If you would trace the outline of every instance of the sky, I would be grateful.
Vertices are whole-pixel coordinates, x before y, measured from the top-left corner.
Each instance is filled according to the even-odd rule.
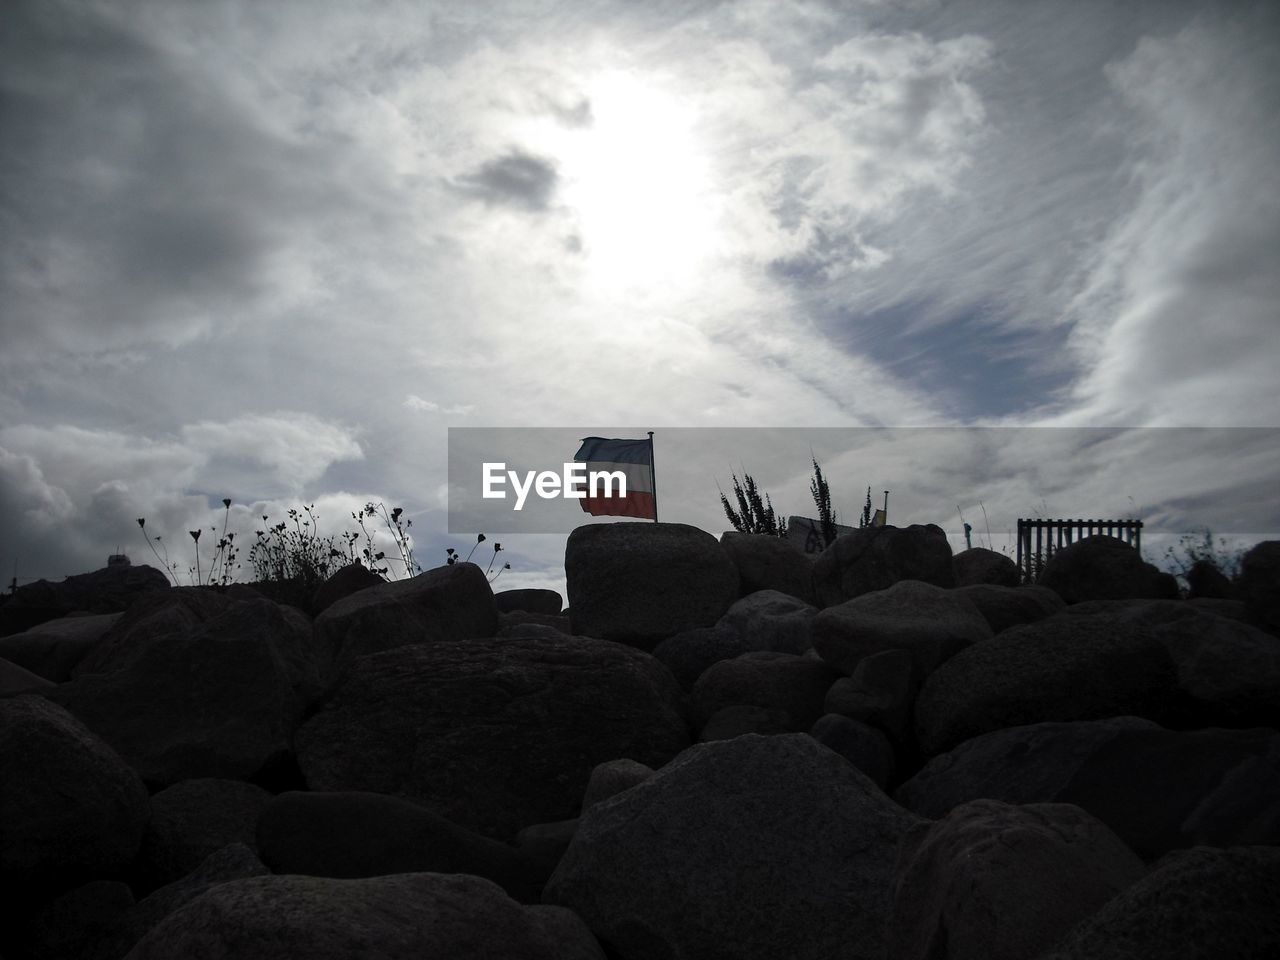
[[[562,428],[568,446],[546,456],[566,461],[582,435],[655,437],[664,517],[722,533],[718,489],[750,470],[788,513],[805,514],[811,452],[826,465],[839,509],[856,516],[865,486],[899,491],[889,522],[938,522],[954,538],[980,505],[997,531],[1026,516],[1137,515],[1261,534],[1274,531],[1276,448],[1269,435],[1231,430],[1280,427],[1277,335],[1280,324],[1280,8],[1273,2],[1010,0],[798,2],[173,2],[162,0],[11,0],[0,9],[0,578],[24,581],[94,570],[119,549],[144,563],[158,534],[186,582],[193,529],[221,528],[227,497],[246,579],[251,531],[312,503],[322,533],[336,536],[367,501],[404,508],[423,567],[475,539],[448,527],[449,428]],[[870,454],[844,434],[778,436],[778,430],[913,427],[1027,428],[1142,429],[1166,451],[1101,487],[1096,443],[1054,453],[1052,470],[1022,471],[1026,451],[914,459]],[[501,586],[563,586],[564,535],[520,534],[505,541]],[[733,450],[662,447],[676,429],[747,430]],[[1216,428],[1170,444],[1158,428]],[[1253,512],[1221,517],[1211,509],[1228,500]]]

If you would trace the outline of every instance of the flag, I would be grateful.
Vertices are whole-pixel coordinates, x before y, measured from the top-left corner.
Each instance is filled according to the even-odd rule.
[[[609,439],[597,437],[587,437],[583,441],[573,460],[586,463],[588,479],[595,472],[622,472],[626,478],[626,497],[617,496],[618,490],[616,484],[613,489],[614,496],[604,496],[606,489],[598,485],[594,491],[588,482],[585,497],[580,501],[583,511],[595,515],[626,516],[656,520],[656,506],[653,471],[653,453],[651,440]]]

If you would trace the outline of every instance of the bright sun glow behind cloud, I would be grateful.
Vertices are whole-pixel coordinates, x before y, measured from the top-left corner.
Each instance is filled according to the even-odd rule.
[[[557,146],[562,176],[561,197],[576,223],[588,269],[584,279],[593,293],[630,294],[638,291],[680,293],[697,281],[701,269],[715,253],[718,221],[709,156],[699,138],[697,113],[688,101],[664,89],[656,79],[613,70],[595,77],[587,86],[592,115],[591,124],[565,134]]]

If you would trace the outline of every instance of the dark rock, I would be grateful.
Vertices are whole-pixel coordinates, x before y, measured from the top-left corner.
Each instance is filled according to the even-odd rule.
[[[797,725],[792,732],[807,730],[824,712],[823,705],[827,691],[839,675],[823,662],[789,654],[766,652],[753,652],[714,664],[705,671],[695,684],[690,699],[692,718],[696,725],[704,725],[717,710],[731,706],[753,706],[787,712]]]
[[[917,685],[914,679],[911,655],[905,650],[896,649],[883,651],[864,658],[859,662],[851,677],[838,679],[829,689],[824,702],[824,710],[828,713],[842,715],[868,724],[886,732],[898,745],[906,742],[910,736]]]
[[[65,889],[83,880],[117,878],[136,856],[150,811],[146,790],[136,774],[110,748],[61,707],[37,695],[25,694],[0,700],[0,822],[0,877],[8,889],[20,888],[23,893],[55,885]]]
[[[1144,875],[1145,865],[1104,825],[1079,808],[1064,804],[1010,806],[995,800],[977,800],[953,809],[941,822],[919,824],[909,830],[900,849],[888,955],[896,960],[1024,960],[1057,943],[1072,927]]]
[[[566,616],[531,613],[522,610],[499,614],[499,626],[496,635],[506,637],[532,637],[562,635],[571,635],[570,619]]]
[[[209,855],[237,842],[256,852],[255,830],[260,813],[271,800],[271,794],[260,787],[240,781],[210,778],[181,781],[155,794],[151,799],[152,815],[143,839],[140,861],[141,872],[150,889],[174,882],[196,870]]]
[[[540,875],[549,878],[568,847],[576,831],[579,821],[577,817],[572,819],[543,824],[535,824],[521,829],[516,838],[516,847]]]
[[[1168,854],[1145,876],[1077,925],[1056,948],[1041,956],[1041,960],[1141,960],[1158,957],[1177,957],[1181,960],[1267,960],[1275,957],[1280,940],[1280,849],[1244,846],[1226,850],[1200,848]]]
[[[883,590],[863,594],[844,603],[823,609],[813,621],[814,648],[825,661],[846,675],[851,674],[863,658],[887,650],[905,650],[911,655],[917,678],[925,677],[962,649],[993,634],[987,620],[969,600],[957,593],[915,580],[905,580]]]
[[[989,549],[979,547],[965,550],[954,556],[953,560],[957,586],[965,586],[983,584],[995,585],[1013,588],[1021,584],[1021,573],[1015,561],[1006,555]]]
[[[319,688],[314,667],[305,655],[310,642],[304,628],[269,600],[249,602],[225,601],[225,611],[184,632],[150,634],[143,623],[107,639],[91,655],[107,673],[83,673],[49,693],[106,741],[149,783],[162,786],[200,777],[252,779],[288,756],[292,734],[306,705]],[[159,612],[149,625],[173,619]]]
[[[0,659],[0,697],[27,692],[37,692],[53,689],[56,685],[50,681],[5,659]]]
[[[791,714],[784,710],[753,705],[730,705],[717,710],[702,726],[698,738],[699,742],[708,742],[718,740],[730,740],[747,734],[772,735],[795,732],[801,725]]]
[[[899,802],[919,815],[938,819],[960,803],[985,797],[1012,803],[1066,802],[1076,804],[1107,824],[1138,854],[1149,859],[1172,849],[1193,845],[1275,844],[1280,841],[1280,811],[1273,799],[1280,794],[1280,734],[1270,730],[1233,730],[1169,731],[1130,717],[1090,723],[1045,723],[1002,730],[969,740],[949,753],[936,757],[894,793]]]
[[[248,845],[236,842],[210,853],[190,873],[156,890],[136,904],[122,919],[121,927],[115,938],[115,948],[103,954],[103,960],[120,957],[166,917],[210,889],[227,882],[266,875],[270,872]]]
[[[987,620],[994,634],[998,634],[1009,627],[1034,622],[1063,611],[1067,606],[1058,594],[1046,587],[1035,585],[1010,587],[988,584],[975,584],[957,589],[956,593],[967,598],[975,605]]]
[[[951,550],[944,531],[934,524],[900,528],[891,526],[863,528],[841,536],[816,559],[813,570],[815,593],[820,606],[833,606],[867,593],[886,589],[903,580],[917,580],[945,588],[955,587],[955,579]]]
[[[1070,608],[1072,614],[1086,608],[1090,613],[1145,625],[1166,648],[1177,668],[1177,688],[1181,698],[1175,719],[1183,727],[1229,726],[1234,727],[1266,726],[1280,728],[1280,645],[1275,636],[1237,620],[1216,616],[1197,605],[1181,601],[1099,601]]]
[[[1102,534],[1085,538],[1058,550],[1046,562],[1037,582],[1056,591],[1069,604],[1092,600],[1127,599],[1133,598],[1178,599],[1179,591],[1174,577],[1143,561],[1138,551],[1121,539]]]
[[[72,677],[90,674],[108,673],[125,668],[139,651],[150,649],[154,642],[176,635],[188,634],[204,624],[234,608],[239,601],[213,590],[193,587],[181,587],[144,596],[112,624],[88,653],[84,655],[72,670]]]
[[[73,669],[101,640],[107,631],[123,614],[116,613],[93,616],[65,617],[43,623],[29,630],[0,638],[0,657],[26,669],[54,683],[61,683],[71,678]]]
[[[499,887],[481,878],[455,874],[415,873],[354,880],[299,876],[267,876],[234,881],[216,886],[167,917],[132,949],[126,960],[170,960],[177,957],[232,958],[239,960],[346,960],[353,957],[376,957],[380,960],[420,960],[423,956],[502,957],[506,960],[604,960],[604,955],[582,921],[569,911],[540,906],[524,908],[505,895]]]
[[[618,957],[635,960],[663,957],[788,958],[792,960],[883,957],[895,852],[902,834],[915,821],[850,764],[803,733],[771,737],[747,736],[694,746],[643,783],[587,810],[566,854],[544,890],[544,900],[573,908]]]
[[[816,722],[809,733],[815,740],[842,756],[883,789],[887,789],[895,776],[896,768],[895,754],[892,746],[883,732],[865,723],[837,714],[826,714]]]
[[[367,588],[334,603],[316,618],[314,625],[315,642],[319,650],[321,675],[335,674],[358,656],[406,645],[494,636],[498,626],[498,615],[493,593],[482,570],[472,563],[458,563],[429,570],[411,578]]]
[[[42,580],[19,587],[0,609],[0,636],[21,632],[47,621],[57,619],[74,612],[97,614],[117,613],[125,610],[140,596],[152,591],[168,589],[169,581],[164,573],[146,565],[132,566],[107,566],[91,573],[68,577],[59,583]]]
[[[1241,570],[1237,583],[1238,593],[1252,616],[1266,629],[1273,633],[1280,634],[1280,541],[1271,540],[1259,543],[1246,552],[1241,562]]]
[[[812,604],[815,598],[813,587],[813,560],[788,539],[761,534],[750,534],[732,531],[721,534],[720,543],[739,571],[742,596],[765,590],[776,591]]]
[[[1188,585],[1188,598],[1234,599],[1235,591],[1232,582],[1213,562],[1206,559],[1199,559],[1194,562],[1185,574]]]
[[[299,761],[310,788],[320,790],[367,790],[416,800],[451,820],[490,836],[509,839],[524,825],[567,818],[577,813],[592,767],[623,755],[657,767],[688,745],[687,730],[677,705],[680,691],[667,669],[648,655],[626,646],[588,638],[509,638],[411,645],[356,659],[331,696],[296,734]]]
[[[800,655],[812,647],[812,621],[818,612],[816,608],[793,596],[773,590],[762,590],[748,595],[735,602],[718,622],[718,626],[728,628],[741,637],[744,645],[743,651],[770,651]]]
[[[563,599],[557,591],[546,589],[530,589],[502,590],[495,595],[496,606],[500,613],[510,613],[516,611],[548,616],[558,616],[562,613]]]
[[[353,562],[339,570],[317,587],[310,600],[310,609],[313,615],[318,615],[334,603],[362,590],[385,584],[385,579],[359,562]]]
[[[633,760],[622,758],[599,764],[592,770],[582,802],[583,810],[626,790],[649,778],[654,772],[652,767]]]
[[[503,887],[510,896],[528,903],[536,901],[548,874],[535,875],[531,862],[515,848],[471,832],[417,804],[401,798],[351,790],[347,792],[286,792],[274,798],[263,811],[257,827],[257,843],[263,860],[274,873],[347,878],[372,877],[400,873],[463,873],[483,877]]]
[[[653,656],[667,667],[684,690],[691,690],[704,671],[714,664],[724,660],[732,659],[748,651],[746,639],[733,628],[719,624],[713,627],[699,628],[682,632],[659,643],[653,650]]]
[[[739,595],[739,577],[731,559],[710,534],[686,524],[623,522],[577,527],[566,543],[565,568],[572,623],[575,634],[613,640],[650,650],[662,640],[688,630],[714,625]]]
[[[24,918],[15,917],[14,921],[25,921],[20,955],[31,960],[62,960],[67,957],[79,960],[118,960],[134,941],[125,942],[128,916],[136,904],[129,885],[121,881],[94,880],[68,891]]]
[[[916,732],[921,751],[927,756],[939,753],[965,740],[993,730],[1047,721],[1084,720],[1130,715],[1161,721],[1171,706],[1177,673],[1167,651],[1146,626],[1115,621],[1107,616],[1059,616],[1008,629],[991,639],[970,647],[943,664],[925,682],[916,700]]]

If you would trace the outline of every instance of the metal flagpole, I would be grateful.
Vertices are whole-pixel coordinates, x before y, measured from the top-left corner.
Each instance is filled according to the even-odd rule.
[[[654,454],[654,447],[653,443],[654,431],[648,431],[648,435],[650,447],[651,480],[652,494],[654,505],[654,522],[658,522],[656,484],[656,468]]]

